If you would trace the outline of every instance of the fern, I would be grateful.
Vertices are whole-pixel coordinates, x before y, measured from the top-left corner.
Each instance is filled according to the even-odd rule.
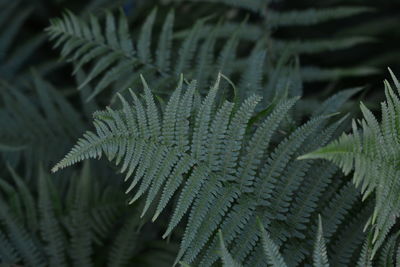
[[[121,13],[116,24],[117,18],[109,12],[106,15],[106,26],[104,32],[101,28],[98,19],[92,15],[89,23],[77,17],[69,11],[62,19],[56,19],[51,22],[51,26],[47,30],[51,38],[55,43],[55,47],[62,46],[61,55],[69,61],[76,62],[74,73],[81,67],[93,62],[93,66],[86,78],[79,86],[80,89],[97,77],[101,77],[88,99],[89,100],[98,94],[111,84],[119,81],[129,76],[133,71],[147,73],[154,76],[157,80],[159,85],[169,81],[191,66],[198,43],[198,31],[204,23],[201,19],[193,28],[190,34],[180,46],[178,58],[172,67],[172,35],[174,16],[173,10],[168,14],[159,37],[158,46],[153,60],[153,52],[150,51],[152,31],[157,10],[153,10],[142,26],[136,46],[134,47],[130,36],[127,21]],[[134,75],[128,78],[125,83],[117,85],[117,92],[134,84],[139,77]],[[207,67],[209,62],[203,62],[196,71],[203,75],[202,68]],[[210,53],[214,45],[210,44],[210,48],[203,53]]]
[[[329,266],[328,262],[328,258],[326,248],[325,241],[323,236],[323,232],[322,225],[321,217],[319,215],[317,237],[315,243],[313,256],[314,266],[319,267],[327,267]]]
[[[328,40],[319,35],[330,22],[359,22],[358,16],[373,10],[365,7],[337,7],[302,9],[290,9],[291,4],[257,0],[241,1],[211,0],[172,1],[166,0],[155,9],[152,1],[127,1],[118,14],[110,9],[90,15],[85,12],[94,7],[118,5],[119,1],[108,4],[101,0],[93,0],[80,7],[79,14],[67,11],[59,18],[51,20],[46,32],[65,60],[73,65],[73,75],[80,91],[75,91],[63,72],[46,73],[56,68],[41,48],[42,34],[19,46],[20,40],[33,35],[35,30],[61,1],[52,1],[50,10],[43,2],[25,6],[0,0],[0,225],[0,265],[53,266],[165,266],[180,264],[186,266],[393,266],[399,263],[398,201],[397,164],[398,96],[386,81],[387,101],[382,104],[382,123],[378,121],[365,106],[361,108],[365,119],[353,122],[353,134],[339,136],[343,129],[348,129],[347,116],[336,119],[337,113],[361,89],[357,88],[341,91],[323,102],[315,100],[315,95],[302,100],[304,82],[335,81],[344,77],[372,75],[376,69],[352,65],[348,57],[337,56],[339,63],[329,61],[330,68],[322,67],[324,53],[350,49],[375,40],[368,34],[337,34]],[[105,157],[113,167],[96,162],[93,169],[86,163],[51,177],[43,171],[57,159],[82,131],[84,123],[92,112],[94,129],[83,134],[72,149],[52,170],[56,171],[87,159]],[[339,172],[339,167],[320,158],[329,158],[347,173],[355,169],[353,180]],[[25,66],[38,60],[45,63],[26,73]],[[353,154],[342,161],[340,157],[346,149]],[[319,97],[327,96],[328,89],[318,93]],[[296,160],[304,154],[311,160]],[[399,83],[394,76],[394,82],[399,92]],[[105,104],[111,104],[101,111],[97,111]],[[61,89],[51,84],[64,84]],[[301,38],[305,29],[308,37]],[[79,105],[70,101],[81,100]]]
[[[238,37],[241,39],[254,42],[267,36],[266,46],[271,58],[269,61],[277,61],[276,55],[280,55],[289,48],[291,52],[306,56],[308,54],[316,54],[350,48],[374,41],[374,39],[366,36],[358,36],[355,34],[348,36],[343,34],[336,38],[316,38],[303,37],[299,34],[294,35],[289,31],[289,38],[278,38],[274,36],[275,30],[291,27],[306,27],[311,30],[315,27],[323,27],[322,24],[328,22],[344,20],[344,19],[373,11],[373,9],[368,7],[350,6],[339,6],[324,8],[292,9],[283,11],[278,9],[280,5],[275,5],[273,1],[259,2],[261,1],[244,1],[207,0],[197,1],[189,0],[184,2],[194,3],[209,2],[214,3],[213,6],[217,11],[220,3],[224,6],[219,9],[223,12],[226,12],[226,6],[245,12],[248,12],[257,19],[252,23],[246,25],[246,31],[242,31]],[[336,67],[330,67],[328,68],[315,64],[301,66],[301,71],[304,81],[326,81],[355,76],[364,76],[374,74],[380,71],[375,68],[366,66]],[[237,22],[231,20],[220,27],[218,35],[228,37],[237,26]],[[206,37],[210,31],[210,25],[205,26],[201,36]],[[180,37],[187,35],[187,31],[184,30],[177,35]]]
[[[119,192],[115,186],[100,186],[97,178],[91,175],[88,166],[86,164],[79,176],[73,177],[66,188],[56,183],[41,169],[36,181],[37,196],[27,190],[28,184],[25,177],[21,178],[10,168],[14,180],[13,184],[2,178],[0,185],[0,203],[1,207],[0,218],[1,222],[0,231],[0,263],[10,265],[21,264],[29,266],[67,266],[71,263],[87,266],[98,264],[98,259],[107,260],[107,266],[123,266],[140,262],[138,253],[142,253],[143,248],[137,238],[147,242],[155,238],[138,232],[142,223],[137,215],[138,211],[136,207],[127,208],[124,204],[123,194]],[[106,198],[107,205],[114,204],[114,214],[102,213],[98,206],[102,203],[100,198]],[[105,232],[100,236],[92,226],[99,219]],[[160,254],[161,250],[154,250],[155,255]],[[32,228],[33,222],[37,222],[36,226]],[[28,203],[25,198],[31,199]],[[120,225],[125,225],[120,229]],[[111,236],[115,233],[115,238]],[[20,209],[21,213],[16,211]]]
[[[223,262],[223,266],[229,267],[228,266],[238,267],[242,266],[241,264],[237,263],[229,253],[224,243],[223,238],[221,231],[219,231],[219,235],[221,251],[221,258]]]
[[[28,6],[23,7],[20,1],[14,1],[12,4],[7,1],[0,1],[0,49],[0,79],[3,80],[12,81],[19,84],[26,78],[24,71],[28,61],[32,58],[34,54],[43,43],[46,40],[42,34],[37,35],[22,44],[19,45],[18,34],[24,26],[27,19],[32,15],[32,7]]]
[[[196,82],[192,82],[185,86],[182,78],[161,115],[150,89],[143,78],[144,94],[142,102],[131,90],[132,106],[121,96],[122,109],[118,110],[109,109],[94,114],[95,132],[87,131],[67,156],[54,166],[53,172],[85,159],[101,157],[103,154],[126,174],[125,181],[129,182],[128,193],[134,192],[130,204],[147,194],[142,216],[149,212],[149,206],[156,205],[153,221],[160,215],[175,194],[178,200],[164,237],[169,236],[187,213],[188,220],[176,261],[192,262],[196,260],[201,266],[209,266],[219,258],[213,253],[218,247],[219,242],[215,232],[220,227],[226,243],[229,244],[252,227],[256,227],[255,218],[260,215],[271,220],[294,216],[296,209],[288,213],[281,211],[284,217],[275,217],[271,211],[274,199],[270,198],[272,193],[281,196],[287,194],[282,203],[290,203],[293,199],[292,193],[299,184],[306,172],[321,164],[316,161],[315,166],[291,161],[303,151],[309,151],[317,147],[316,140],[322,137],[327,142],[340,124],[340,121],[324,130],[325,118],[317,116],[282,140],[271,152],[267,152],[272,138],[296,100],[292,99],[279,103],[270,111],[269,116],[248,134],[249,121],[260,97],[251,96],[239,106],[226,101],[220,106],[216,106],[215,100],[217,96],[221,75],[202,101],[194,101],[196,86]],[[343,214],[355,200],[356,195],[346,191],[338,195],[338,201],[344,201],[343,208],[337,211],[338,220],[332,220],[329,231],[334,232],[342,220]],[[239,255],[248,255],[255,249],[254,245],[258,235],[257,231],[248,240],[252,243]],[[292,182],[291,173],[298,176],[293,188],[286,192],[288,186],[277,184],[281,177],[285,177],[282,182]],[[322,112],[335,110],[336,104],[327,103]],[[317,187],[317,196],[311,199],[312,203],[316,203],[324,187]],[[299,206],[299,216],[305,216],[302,206]],[[336,212],[327,211],[326,216],[330,215],[335,218]],[[332,204],[334,208],[341,205]],[[293,236],[289,231],[287,237]],[[316,204],[310,211],[316,209]]]
[[[373,114],[361,103],[361,110],[364,116],[363,120],[359,121],[362,131],[357,130],[357,123],[353,121],[353,134],[344,134],[336,141],[314,152],[305,155],[301,157],[302,159],[313,158],[323,158],[328,159],[339,165],[347,175],[353,168],[355,170],[353,178],[354,184],[362,189],[364,200],[374,192],[376,196],[376,202],[374,212],[367,225],[372,225],[374,234],[372,241],[374,245],[371,256],[373,257],[383,242],[390,229],[395,223],[396,219],[399,215],[399,204],[396,197],[399,186],[397,182],[398,173],[396,165],[398,160],[397,156],[398,146],[398,129],[397,122],[399,101],[398,97],[391,87],[389,83],[385,80],[385,89],[386,101],[382,103],[382,121],[380,124]],[[395,76],[391,73],[394,80],[398,91],[400,87]]]
[[[4,158],[14,168],[20,163],[24,164],[27,176],[32,175],[37,171],[38,162],[48,167],[63,148],[65,149],[70,146],[71,140],[76,138],[83,128],[83,122],[77,109],[70,104],[67,98],[58,91],[48,82],[39,76],[37,72],[32,71],[32,77],[28,78],[31,84],[22,89],[32,91],[33,95],[28,95],[22,92],[17,86],[5,82],[0,84],[0,99],[1,103],[0,112],[1,123],[0,132],[0,149]]]
[[[220,72],[233,77],[238,76],[239,85],[247,88],[247,94],[242,94],[245,89],[232,97],[238,97],[242,100],[253,93],[262,94],[266,103],[268,95],[274,96],[276,88],[270,81],[267,90],[263,90],[266,86],[267,81],[265,73],[262,68],[267,54],[264,43],[262,39],[252,44],[253,49],[250,56],[240,54],[237,50],[242,41],[240,36],[244,30],[245,21],[236,25],[231,34],[227,36],[225,32],[219,30],[225,28],[225,23],[206,24],[212,18],[206,17],[198,20],[178,42],[171,42],[176,39],[173,32],[174,12],[169,12],[158,35],[158,42],[155,51],[150,50],[154,45],[152,40],[156,8],[146,19],[140,30],[137,42],[132,41],[125,17],[121,14],[117,17],[107,12],[104,30],[100,25],[99,20],[93,15],[89,23],[69,12],[60,19],[53,19],[47,31],[55,47],[61,48],[62,57],[75,65],[74,73],[82,67],[90,69],[85,79],[80,82],[79,88],[83,88],[90,83],[95,87],[87,98],[89,100],[96,96],[107,88],[112,88],[115,93],[121,92],[130,87],[136,88],[141,79],[139,73],[145,74],[153,88],[158,88],[153,93],[162,96],[171,93],[171,84],[183,72],[188,79],[197,79],[199,90],[202,94],[216,77],[215,73]],[[116,29],[113,33],[114,37],[107,37],[107,29]],[[285,56],[284,66],[290,60]],[[212,33],[205,35],[207,29]],[[295,96],[300,94],[289,94]],[[219,45],[223,41],[224,45]]]

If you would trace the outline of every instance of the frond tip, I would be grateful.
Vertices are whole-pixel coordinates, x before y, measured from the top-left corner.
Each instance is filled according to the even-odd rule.
[[[228,267],[241,267],[242,265],[238,263],[234,260],[232,256],[227,249],[224,243],[224,242],[221,230],[219,230],[218,233],[220,246],[221,250],[220,255],[221,253],[221,257],[223,264],[223,266]]]
[[[323,235],[322,220],[320,214],[318,217],[318,230],[316,240],[314,246],[313,260],[314,264],[315,267],[329,267],[328,259],[326,250],[326,246],[325,241]]]

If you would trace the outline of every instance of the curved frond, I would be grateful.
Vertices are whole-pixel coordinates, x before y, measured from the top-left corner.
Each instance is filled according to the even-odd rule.
[[[400,202],[397,196],[400,191],[400,183],[398,182],[399,172],[396,166],[399,160],[398,153],[400,146],[399,138],[400,132],[397,121],[400,114],[400,101],[397,94],[393,90],[386,80],[385,87],[386,101],[382,103],[382,122],[378,121],[369,109],[367,109],[363,103],[360,107],[364,117],[359,123],[353,122],[353,134],[344,134],[337,140],[320,149],[300,157],[301,159],[318,158],[328,159],[341,167],[344,173],[348,173],[354,169],[353,183],[360,188],[363,193],[363,199],[365,199],[374,193],[376,197],[376,202],[374,212],[367,225],[372,225],[374,234],[372,241],[374,245],[372,252],[373,257],[383,242],[386,236],[400,214]],[[357,129],[359,124],[362,129]]]

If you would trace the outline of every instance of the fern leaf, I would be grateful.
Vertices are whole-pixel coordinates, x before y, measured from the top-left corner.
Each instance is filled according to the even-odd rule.
[[[228,128],[227,135],[227,140],[225,141],[225,145],[223,149],[226,152],[221,155],[222,160],[220,170],[222,172],[222,176],[229,180],[231,176],[235,173],[235,169],[239,155],[243,138],[245,133],[246,127],[255,108],[261,99],[259,96],[253,95],[244,101],[243,103],[235,114]]]
[[[37,211],[35,206],[35,202],[32,194],[26,184],[22,179],[10,166],[8,166],[9,172],[10,170],[11,175],[17,186],[18,192],[20,193],[26,214],[24,217],[26,217],[26,223],[30,231],[34,232],[37,230],[38,226],[38,220]]]
[[[246,155],[241,160],[239,164],[238,176],[241,177],[239,182],[240,186],[240,190],[244,190],[244,188],[251,186],[255,178],[255,171],[258,166],[257,166],[261,160],[264,152],[268,147],[272,136],[278,127],[281,122],[295,103],[297,99],[292,99],[288,101],[284,101],[277,106],[272,113],[258,128],[254,134],[249,142]]]
[[[251,218],[254,212],[255,208],[255,204],[251,198],[241,198],[238,204],[233,206],[231,212],[227,213],[226,217],[221,226],[223,233],[227,238],[226,239],[227,244],[231,243],[238,233],[244,230],[243,228],[246,224]],[[217,246],[217,239],[215,236],[214,239],[208,246],[205,255],[201,261],[199,265],[206,266],[211,266],[218,258],[212,252],[216,250]]]
[[[278,26],[305,25],[311,25],[324,22],[335,19],[343,18],[353,16],[367,12],[371,12],[373,9],[366,7],[341,7],[322,9],[316,9],[296,10],[285,12],[279,12],[273,11],[269,12],[267,16],[267,20],[274,26]]]
[[[326,163],[324,164],[320,164],[314,167],[312,173],[305,180],[303,185],[299,192],[293,201],[293,203],[289,211],[289,214],[287,218],[287,222],[293,230],[298,230],[305,229],[308,222],[309,222],[311,213],[317,208],[317,201],[326,187],[327,187],[331,180],[333,175],[337,172],[337,168],[330,164]],[[298,237],[304,238],[304,236],[299,233],[295,233],[295,235],[301,235]]]
[[[213,205],[207,217],[207,220],[203,221],[197,231],[203,235],[196,235],[196,238],[191,242],[188,251],[179,251],[176,261],[178,261],[181,255],[185,255],[184,260],[186,262],[192,262],[199,253],[209,239],[212,234],[227,211],[234,201],[238,196],[238,191],[234,186],[222,188],[216,192],[216,201]]]
[[[257,216],[253,216],[247,223],[243,228],[246,231],[242,231],[241,234],[236,237],[236,240],[240,240],[240,242],[234,242],[231,252],[239,262],[243,262],[246,257],[253,251],[256,246],[259,239],[259,228],[256,220]]]
[[[318,229],[317,236],[315,241],[313,257],[314,266],[317,267],[327,267],[329,266],[326,248],[326,246],[323,233],[322,222],[321,216],[319,216],[318,219]]]
[[[47,175],[42,172],[39,176],[39,211],[41,216],[40,225],[41,234],[45,242],[47,242],[46,252],[49,257],[49,264],[56,266],[66,266],[66,239],[59,223],[56,216],[50,194],[50,189],[48,185],[49,181]]]
[[[194,158],[200,160],[204,160],[204,148],[206,144],[209,130],[209,126],[211,114],[213,107],[218,88],[219,88],[220,76],[218,76],[217,80],[214,86],[213,86],[204,100],[197,115],[195,127],[194,131],[191,151]]]
[[[156,64],[158,68],[162,70],[168,71],[170,70],[171,62],[172,35],[173,31],[174,17],[174,12],[170,11],[168,14],[162,29],[159,39],[158,44],[158,48],[156,52]]]
[[[262,244],[264,252],[267,257],[268,262],[271,266],[278,267],[283,267],[287,266],[282,256],[279,252],[279,248],[277,246],[271,239],[268,233],[265,229],[261,221],[258,221],[259,228],[261,232],[261,236]]]
[[[182,218],[189,208],[194,198],[195,198],[199,191],[206,178],[209,174],[207,170],[203,168],[199,167],[195,167],[192,173],[188,179],[180,195],[177,206],[172,217],[171,216],[171,221],[166,231],[163,236],[164,239],[175,227]]]
[[[271,207],[271,214],[273,218],[275,215],[277,220],[286,220],[289,208],[294,194],[304,180],[304,176],[313,171],[315,167],[319,165],[318,161],[311,164],[311,162],[299,161],[293,161],[287,168],[287,172],[282,176],[286,179],[279,180],[273,193]],[[332,136],[341,124],[343,120],[338,121],[319,133],[316,133],[310,136],[301,146],[298,153],[302,155],[304,150],[311,150],[314,148],[325,144],[331,140]]]
[[[393,166],[392,162],[397,158],[395,150],[399,148],[397,138],[393,138],[393,131],[397,134],[398,132],[395,126],[395,116],[397,116],[396,106],[400,104],[396,95],[388,83],[385,83],[385,90],[387,101],[382,104],[382,121],[380,124],[373,114],[361,103],[361,108],[364,118],[360,123],[363,131],[360,133],[355,122],[353,122],[353,135],[342,135],[338,140],[333,142],[325,147],[301,157],[304,158],[324,158],[332,161],[341,167],[344,172],[347,173],[354,169],[353,181],[355,185],[360,187],[363,194],[363,199],[367,198],[373,191],[376,196],[376,203],[374,212],[366,225],[374,225],[372,241],[374,245],[371,254],[373,257],[385,239],[386,236],[398,217],[400,204],[395,195],[400,186],[397,180],[398,172]]]
[[[138,235],[136,231],[136,228],[138,224],[138,214],[134,214],[134,216],[130,216],[119,232],[118,232],[113,245],[109,252],[108,261],[108,266],[113,267],[124,266],[129,264],[129,260],[132,256],[134,250],[136,249],[134,245],[135,245],[138,238]]]
[[[3,199],[0,199],[0,219],[5,227],[9,235],[10,241],[21,256],[22,260],[27,264],[31,266],[39,266],[43,265],[45,261],[42,253],[37,246],[29,232],[16,220],[9,210],[9,207],[6,206]]]
[[[198,86],[203,89],[203,82],[207,82],[207,78],[209,77],[209,74],[212,69],[212,64],[214,60],[214,50],[217,37],[216,33],[219,26],[217,24],[215,27],[207,37],[199,50],[199,51],[195,65],[196,65],[194,76],[194,79],[198,81]]]
[[[69,255],[73,261],[74,265],[81,266],[92,266],[91,256],[92,254],[92,236],[91,232],[90,227],[89,217],[85,215],[88,206],[89,190],[90,188],[88,183],[89,181],[89,172],[88,165],[86,165],[81,175],[78,188],[75,193],[73,201],[73,208],[70,213],[68,218],[68,222],[67,226],[70,233],[70,242]]]
[[[141,30],[138,41],[137,48],[138,55],[139,59],[143,61],[144,62],[149,62],[149,64],[152,60],[152,57],[150,52],[151,38],[153,27],[153,26],[157,11],[157,9],[153,9],[153,10],[148,16],[141,29]]]
[[[247,63],[247,67],[241,78],[239,85],[239,87],[243,89],[239,92],[242,92],[241,99],[246,99],[249,95],[255,94],[262,95],[262,87],[263,67],[266,55],[265,51],[254,50],[251,54]]]
[[[199,32],[202,27],[204,23],[204,20],[198,20],[187,37],[182,44],[179,50],[179,57],[175,67],[175,73],[178,75],[183,74],[184,70],[188,68],[193,57],[200,37]]]
[[[223,73],[223,74],[228,76],[231,74],[232,70],[232,64],[231,64],[235,59],[236,51],[239,43],[238,32],[240,32],[241,28],[242,27],[238,27],[230,37],[225,44],[220,53],[217,59],[217,67],[216,71]]]
[[[0,233],[0,254],[2,257],[2,262],[4,262],[6,264],[10,264],[15,263],[20,261],[20,258],[16,250],[6,236],[1,232]]]
[[[364,243],[362,247],[362,249],[357,262],[357,267],[372,267],[373,265],[371,259],[371,246],[369,238],[367,238]]]
[[[304,82],[309,82],[324,81],[342,78],[351,77],[360,77],[372,75],[379,73],[378,69],[371,67],[359,67],[337,68],[322,68],[314,66],[303,66],[301,69],[301,75]]]
[[[327,40],[325,39],[321,39],[306,41],[294,41],[278,40],[274,40],[274,43],[278,51],[282,51],[288,47],[290,47],[292,53],[301,54],[316,54],[331,51],[338,51],[338,50],[351,48],[363,44],[370,43],[376,41],[372,38],[366,37],[356,37],[352,37],[337,39],[331,39]]]
[[[237,263],[229,253],[226,247],[225,246],[222,233],[220,230],[218,234],[219,238],[219,242],[221,249],[221,259],[222,257],[223,266],[228,267],[232,266],[233,267],[238,267],[242,266],[241,264]]]
[[[331,250],[333,253],[331,262],[332,266],[345,265],[349,265],[352,257],[354,253],[357,249],[361,247],[366,235],[363,230],[365,224],[367,220],[371,213],[373,206],[372,200],[368,205],[359,212],[354,217],[346,226],[337,233],[338,239],[331,248]]]

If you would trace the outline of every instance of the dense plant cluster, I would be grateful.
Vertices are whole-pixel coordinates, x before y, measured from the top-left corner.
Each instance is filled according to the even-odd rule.
[[[311,4],[307,1],[241,0],[86,1],[14,1],[0,0],[0,264],[7,266],[372,266],[396,266],[400,264],[399,223],[400,163],[400,84],[393,71],[380,94],[376,83],[389,64],[396,72],[398,51],[390,46],[374,54],[368,53],[380,46],[379,39],[396,25],[393,14],[386,14],[383,6],[353,1],[349,4]],[[332,30],[332,25],[344,25],[331,36],[320,34]],[[363,99],[359,114],[355,97]],[[384,16],[387,20],[375,20],[370,17]],[[374,85],[375,92],[361,86]],[[365,58],[355,61],[356,56]]]

